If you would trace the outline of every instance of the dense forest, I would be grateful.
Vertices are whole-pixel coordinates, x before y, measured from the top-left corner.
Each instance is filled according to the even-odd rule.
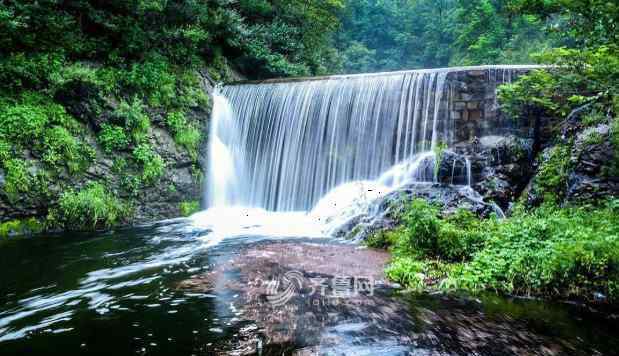
[[[594,213],[552,209],[563,204],[575,135],[564,130],[576,108],[587,114],[578,130],[602,124],[609,126],[609,147],[619,151],[619,6],[615,1],[591,0],[222,0],[8,0],[0,6],[0,158],[2,190],[0,235],[54,229],[98,229],[135,221],[189,214],[197,209],[202,178],[201,153],[210,101],[203,85],[240,79],[320,75],[468,65],[543,63],[548,69],[535,71],[500,89],[501,106],[515,118],[534,120],[549,118],[556,138],[535,182],[541,214],[529,216],[523,211],[510,222],[500,226],[484,221],[486,231],[493,231],[496,244],[517,235],[516,227],[529,226],[533,236],[548,234],[548,223],[573,231],[593,220],[584,235],[600,237],[585,248],[570,250],[560,241],[552,241],[566,250],[550,247],[551,252],[568,251],[574,259],[556,259],[557,266],[544,264],[545,255],[524,256],[518,265],[500,264],[512,269],[486,272],[485,266],[497,262],[503,250],[489,250],[477,255],[474,266],[450,265],[460,273],[459,282],[511,292],[517,288],[568,295],[569,291],[553,289],[570,277],[585,279],[592,274],[603,277],[607,293],[617,296],[616,285],[607,286],[618,258],[608,236],[615,236],[617,211],[617,202],[584,202],[604,206]],[[382,247],[395,244],[419,235],[415,221],[426,221],[437,237],[452,224],[440,227],[432,207],[417,206],[418,215],[402,214],[410,226],[392,237],[376,236],[373,243]],[[394,264],[393,277],[411,285],[418,270],[426,268],[405,252],[400,264]],[[474,246],[465,246],[453,263],[470,258],[477,250],[481,228],[467,216],[465,233]],[[523,281],[501,280],[507,275],[517,276],[527,266],[526,261],[539,262],[539,275]],[[606,163],[602,175],[609,180],[619,176],[619,154]],[[141,206],[155,197],[172,205],[163,215]],[[588,144],[599,143],[606,138],[593,135]],[[589,291],[592,286],[575,283],[573,287]],[[524,251],[521,245],[510,245],[513,251]],[[583,240],[577,233],[564,239]],[[419,250],[436,249],[423,245]]]

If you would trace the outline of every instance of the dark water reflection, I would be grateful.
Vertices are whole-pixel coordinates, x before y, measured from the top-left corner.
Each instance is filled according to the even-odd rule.
[[[264,354],[417,354],[421,355],[482,354],[492,355],[519,354],[616,354],[619,349],[619,322],[609,313],[594,312],[575,306],[491,297],[475,298],[409,295],[379,288],[373,296],[360,296],[355,304],[308,303],[302,289],[282,308],[266,303],[261,289],[248,286],[257,273],[265,276],[292,268],[301,270],[305,277],[333,278],[336,273],[323,261],[312,262],[312,256],[328,255],[339,260],[353,246],[332,247],[331,242],[320,240],[300,240],[272,243],[264,237],[229,240],[207,248],[208,233],[181,220],[107,234],[54,236],[0,241],[0,355],[67,355],[203,355],[252,352]],[[296,260],[283,258],[276,250],[304,245]],[[373,262],[369,259],[359,265],[349,264],[355,273],[367,273]]]

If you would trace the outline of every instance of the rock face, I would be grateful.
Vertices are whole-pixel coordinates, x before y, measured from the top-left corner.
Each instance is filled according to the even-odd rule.
[[[0,222],[16,219],[34,218],[45,219],[50,208],[56,205],[61,193],[68,190],[79,190],[92,182],[98,182],[104,185],[109,192],[129,204],[133,213],[123,224],[132,224],[181,216],[181,202],[200,201],[202,188],[203,157],[192,157],[187,150],[175,142],[173,135],[165,122],[166,112],[148,107],[144,109],[150,120],[150,127],[146,135],[146,142],[162,159],[165,167],[162,176],[151,184],[135,184],[134,178],[140,174],[140,170],[132,160],[132,145],[125,150],[106,153],[97,141],[97,134],[101,129],[103,124],[116,122],[114,111],[120,106],[114,99],[101,94],[96,86],[76,80],[66,83],[56,95],[55,100],[63,105],[68,113],[77,119],[82,125],[81,140],[94,150],[94,159],[85,171],[78,174],[70,174],[65,171],[59,172],[48,180],[43,194],[20,193],[18,197],[9,197],[5,190],[5,172],[0,169]],[[200,147],[206,146],[206,135],[211,106],[210,101],[208,107],[192,107],[185,114],[186,121],[199,130],[202,135]],[[23,157],[28,163],[31,175],[44,170],[42,158],[25,151]],[[210,93],[213,89],[205,79],[203,84],[205,92]],[[126,161],[126,166],[117,166],[119,161]]]
[[[610,139],[610,127],[604,123],[595,127],[589,128],[581,132],[576,136],[576,140],[570,156],[570,162],[572,169],[569,174],[566,198],[572,201],[587,201],[598,200],[606,197],[619,195],[619,176],[616,167],[613,167],[613,162],[617,161],[617,151],[614,147]]]
[[[456,151],[469,157],[471,162],[472,188],[479,192],[486,201],[492,201],[498,204],[501,208],[506,209],[520,194],[527,184],[532,172],[531,162],[534,155],[532,150],[533,140],[520,138],[514,135],[506,136],[484,136],[474,142],[457,145]]]

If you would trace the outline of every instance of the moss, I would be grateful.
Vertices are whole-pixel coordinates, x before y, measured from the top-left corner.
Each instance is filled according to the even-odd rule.
[[[35,218],[28,218],[26,219],[18,219],[0,223],[0,237],[5,238],[11,236],[16,236],[31,235],[40,233],[44,230],[45,226],[44,224]]]
[[[180,203],[179,209],[180,209],[181,216],[189,216],[199,211],[200,211],[200,205],[199,201],[185,201]]]

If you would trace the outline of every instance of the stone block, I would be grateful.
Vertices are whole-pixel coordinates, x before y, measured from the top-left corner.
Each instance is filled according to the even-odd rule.
[[[481,119],[482,115],[482,114],[481,110],[467,110],[468,114],[470,120],[477,120]]]
[[[479,102],[476,101],[472,101],[467,103],[467,109],[478,109],[479,107]]]

